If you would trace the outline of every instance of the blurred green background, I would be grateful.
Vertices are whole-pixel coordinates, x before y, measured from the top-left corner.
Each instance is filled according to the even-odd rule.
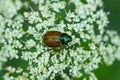
[[[116,30],[119,34],[120,37],[120,0],[103,0],[104,4],[104,9],[106,12],[110,12],[110,15],[108,17],[110,22],[108,26],[109,26],[109,29]],[[120,80],[120,61],[118,61],[116,60],[113,65],[109,66],[104,65],[106,64],[101,64],[99,68],[98,69],[94,71],[98,79],[99,80]]]

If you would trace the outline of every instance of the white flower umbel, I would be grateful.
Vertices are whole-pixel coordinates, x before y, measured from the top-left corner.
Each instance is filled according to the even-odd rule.
[[[19,0],[15,0],[14,2],[11,0],[0,0],[0,13],[3,13],[5,17],[11,18],[15,15],[17,15],[18,10],[20,10],[21,9],[23,5],[21,1]]]
[[[31,0],[27,1],[17,0],[0,0],[0,68],[1,72],[7,72],[2,75],[4,80],[52,80],[56,79],[72,80],[75,78],[79,78],[82,80],[98,80],[93,72],[93,70],[97,69],[102,61],[108,65],[112,65],[115,60],[120,60],[120,38],[116,32],[114,31],[107,30],[106,27],[109,22],[107,16],[109,14],[103,11],[103,5],[102,0]],[[67,45],[62,46],[49,51],[50,47],[45,46],[42,39],[43,35],[48,31],[58,31],[69,34],[72,38],[72,41]]]

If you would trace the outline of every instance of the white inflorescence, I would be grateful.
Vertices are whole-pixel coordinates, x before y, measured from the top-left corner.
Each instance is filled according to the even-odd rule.
[[[75,78],[79,78],[85,80],[98,80],[93,72],[93,70],[97,69],[102,61],[108,65],[112,65],[115,60],[115,59],[120,60],[120,38],[115,31],[106,30],[105,28],[109,22],[107,16],[109,14],[104,12],[102,7],[103,5],[102,0],[66,0],[32,0],[28,1],[16,0],[0,0],[0,70],[7,72],[2,76],[6,80],[51,80],[59,78],[63,78],[65,80],[72,80]],[[47,51],[49,48],[44,45],[42,41],[42,36],[49,30],[53,31],[57,31],[64,32],[72,36],[72,42],[71,42],[63,48],[56,48],[55,50]]]

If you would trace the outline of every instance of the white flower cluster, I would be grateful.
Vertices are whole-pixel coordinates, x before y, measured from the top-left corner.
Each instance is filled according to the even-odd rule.
[[[0,68],[1,72],[7,72],[5,73],[4,73],[2,78],[6,80],[52,80],[57,79],[72,80],[75,78],[79,78],[83,80],[98,80],[93,72],[93,70],[97,69],[102,61],[108,65],[112,65],[112,63],[116,60],[114,59],[120,60],[120,38],[116,32],[107,30],[105,28],[109,22],[107,17],[107,13],[104,12],[102,7],[103,5],[102,0],[46,0],[31,0],[27,1],[17,0],[0,0]],[[68,43],[70,44],[60,47],[50,51],[46,51],[50,48],[48,47],[47,47],[43,44],[42,37],[47,31],[57,31],[64,32],[72,36],[72,42]],[[28,7],[25,6],[30,6]]]

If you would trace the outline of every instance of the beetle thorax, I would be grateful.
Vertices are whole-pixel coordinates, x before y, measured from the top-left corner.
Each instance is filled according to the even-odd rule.
[[[72,40],[71,36],[67,35],[66,33],[62,33],[58,38],[58,40],[60,40],[62,44],[66,44],[71,41],[72,41]]]

